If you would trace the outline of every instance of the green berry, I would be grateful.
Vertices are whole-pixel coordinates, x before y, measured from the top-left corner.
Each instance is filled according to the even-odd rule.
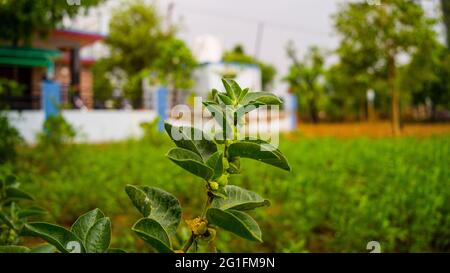
[[[218,190],[219,188],[219,184],[216,182],[210,182],[209,184],[211,189],[214,190]]]
[[[216,181],[220,184],[218,185],[224,186],[228,184],[228,177],[227,175],[223,175]]]

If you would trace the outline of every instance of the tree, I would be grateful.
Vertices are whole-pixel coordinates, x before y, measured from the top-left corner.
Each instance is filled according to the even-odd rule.
[[[81,5],[68,5],[67,1],[57,0],[38,1],[34,0],[2,0],[0,3],[0,17],[2,21],[0,25],[0,39],[9,42],[15,46],[23,45],[30,46],[33,36],[36,34],[44,36],[50,31],[58,27],[64,17],[72,17],[78,14],[81,9],[87,11],[89,7],[94,6],[105,0],[83,0]]]
[[[196,67],[197,63],[189,48],[187,46],[184,41],[176,38],[172,38],[161,43],[159,47],[159,56],[155,61],[153,65],[157,80],[162,83],[174,89],[189,89],[193,84],[191,77],[192,70]]]
[[[92,86],[94,97],[95,105],[104,104],[107,100],[111,98],[113,93],[113,87],[111,82],[108,77],[109,69],[109,64],[108,59],[98,59],[92,67],[93,81],[93,86]]]
[[[316,47],[311,47],[301,61],[297,59],[296,51],[292,43],[289,43],[287,47],[287,53],[292,62],[288,74],[283,78],[289,84],[290,88],[293,92],[298,94],[301,104],[307,104],[309,108],[310,117],[315,124],[319,121],[319,101],[323,95],[324,90],[324,74],[325,70],[323,53]]]
[[[264,90],[268,89],[270,85],[273,81],[277,72],[274,66],[263,62],[258,60],[251,56],[246,54],[242,45],[238,44],[231,50],[224,52],[223,57],[222,55],[222,60],[226,62],[233,62],[245,64],[254,64],[258,65],[261,71],[261,75],[262,87]]]
[[[411,1],[397,0],[385,0],[379,5],[369,5],[365,2],[361,3],[348,3],[343,5],[335,17],[335,27],[341,37],[340,48],[345,48],[349,55],[358,58],[365,55],[361,71],[380,75],[386,83],[391,100],[391,122],[394,135],[398,135],[400,131],[400,110],[399,61],[400,57],[409,60],[416,54],[422,54],[421,42],[436,39],[436,35],[433,28],[435,21],[426,17],[420,4]]]
[[[446,0],[441,0],[441,8],[443,15],[443,19],[446,30],[447,46],[450,47],[450,1]]]
[[[125,84],[123,87],[126,97],[132,100],[134,106],[140,106],[142,99],[141,84],[142,80],[150,75],[153,83],[163,84],[167,84],[172,90],[189,88],[192,84],[190,80],[192,71],[195,66],[195,60],[189,49],[184,42],[175,37],[176,32],[176,28],[164,29],[162,23],[162,19],[154,5],[148,5],[141,1],[134,1],[124,8],[115,12],[111,19],[109,36],[105,41],[110,49],[110,56],[106,59],[110,66],[109,71],[114,74],[118,74],[119,79],[125,73]]]

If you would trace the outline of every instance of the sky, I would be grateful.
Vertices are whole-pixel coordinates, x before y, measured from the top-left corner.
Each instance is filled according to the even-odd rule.
[[[192,48],[197,37],[207,35],[216,36],[221,42],[225,50],[231,49],[235,44],[242,44],[248,54],[257,55],[261,60],[273,64],[278,70],[275,89],[286,89],[286,85],[279,80],[288,72],[289,64],[285,49],[289,40],[293,41],[300,57],[304,54],[308,47],[315,45],[326,50],[333,50],[338,44],[339,38],[334,31],[332,15],[337,12],[339,4],[351,0],[146,0],[146,2],[155,3],[163,14],[167,14],[169,4],[173,2],[173,10],[171,18],[172,23],[180,26],[179,35]],[[109,20],[112,8],[120,8],[125,0],[108,0],[106,5],[92,11],[88,17],[69,22],[68,25],[75,25],[84,29],[94,28],[98,31],[107,32],[107,24]],[[431,13],[436,9],[439,0],[421,0]],[[261,30],[259,49],[257,45],[258,35],[258,24]],[[285,90],[275,90],[279,92]]]

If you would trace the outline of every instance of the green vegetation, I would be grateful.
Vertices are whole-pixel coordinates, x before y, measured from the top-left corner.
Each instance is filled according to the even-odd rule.
[[[309,113],[311,120],[316,124],[319,120],[319,112],[321,109],[321,100],[324,96],[325,89],[324,78],[325,69],[324,65],[325,59],[324,54],[316,47],[312,47],[310,48],[302,61],[298,60],[295,49],[292,43],[289,43],[287,49],[288,55],[292,62],[288,73],[284,79],[290,85],[290,91],[296,93],[298,96],[300,109],[306,109]]]
[[[11,125],[9,120],[7,116],[2,112],[0,112],[0,164],[9,161],[13,161],[16,157],[16,150],[17,146],[23,142],[23,140],[16,128]]]
[[[2,0],[0,3],[0,18],[2,18],[2,24],[0,24],[0,40],[8,41],[15,46],[23,45],[30,46],[33,37],[38,36],[45,36],[52,30],[59,26],[64,17],[74,17],[81,10],[87,11],[87,10],[105,0],[83,0],[81,5],[70,5],[65,1],[46,1],[24,0],[17,1],[15,0]]]
[[[17,245],[21,240],[20,236],[29,218],[41,216],[47,212],[45,210],[37,206],[33,205],[33,197],[28,193],[20,189],[20,183],[15,177],[7,172],[11,171],[6,167],[2,166],[0,170],[0,253],[4,250],[8,252],[13,249],[3,248],[6,246]]]
[[[135,107],[140,107],[142,102],[142,82],[144,78],[149,79],[154,84],[166,85],[171,91],[184,90],[192,86],[191,74],[196,65],[196,61],[186,43],[176,37],[177,31],[176,26],[165,27],[161,15],[153,4],[147,4],[142,1],[138,0],[126,4],[123,8],[114,12],[110,21],[109,32],[105,42],[110,51],[109,56],[100,60],[94,67],[95,76],[93,83],[94,96],[99,103],[111,98],[112,90],[116,88],[123,89],[123,97],[130,100]]]
[[[273,168],[261,168],[259,163],[243,159],[242,175],[230,177],[229,183],[247,188],[270,197],[272,205],[264,211],[255,211],[254,219],[262,226],[264,244],[245,242],[225,232],[218,231],[217,249],[223,251],[284,251],[288,252],[307,251],[345,251],[364,252],[368,241],[377,240],[381,243],[382,251],[450,251],[450,209],[448,201],[450,197],[449,165],[450,143],[448,135],[423,139],[409,138],[366,139],[302,138],[295,140],[282,139],[280,150],[285,151],[292,167],[291,173]],[[137,141],[92,145],[76,145],[71,147],[76,151],[63,160],[51,154],[39,154],[32,148],[22,151],[17,171],[24,189],[34,194],[38,203],[50,212],[50,220],[68,227],[75,221],[80,213],[98,207],[112,218],[114,234],[111,245],[131,251],[142,251],[146,249],[130,232],[130,228],[139,215],[132,206],[123,190],[126,184],[137,184],[163,188],[177,196],[184,208],[182,218],[188,219],[200,214],[204,199],[198,197],[204,194],[200,179],[186,174],[184,170],[177,168],[163,156],[170,147],[169,139],[165,136],[166,142],[157,146]],[[179,248],[189,235],[189,231],[183,224],[174,245]]]

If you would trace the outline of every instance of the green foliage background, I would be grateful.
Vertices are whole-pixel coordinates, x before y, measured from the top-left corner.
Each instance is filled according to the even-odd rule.
[[[314,139],[296,136],[297,140],[291,140],[282,138],[280,149],[284,151],[292,166],[292,172],[288,173],[271,167],[260,168],[257,162],[243,160],[243,175],[232,177],[230,182],[270,197],[272,206],[253,215],[262,227],[264,244],[259,244],[245,241],[225,232],[219,232],[218,249],[222,251],[271,252],[275,251],[290,252],[312,251],[365,252],[367,241],[378,240],[384,252],[395,252],[450,251],[450,198],[449,163],[450,146],[449,136],[422,138],[351,139],[321,138]],[[22,150],[16,169],[23,182],[23,189],[35,195],[38,204],[49,210],[52,219],[61,224],[69,226],[80,213],[98,207],[113,219],[113,247],[122,247],[130,251],[147,250],[128,229],[138,216],[123,190],[125,184],[137,184],[161,187],[179,197],[183,209],[183,219],[200,214],[204,200],[198,197],[205,195],[201,180],[174,166],[164,155],[171,146],[167,136],[161,136],[161,145],[155,145],[140,141],[129,141],[116,143],[92,145],[85,144],[72,146],[71,155],[60,158],[29,148]],[[182,235],[184,230],[187,225],[181,224]]]

